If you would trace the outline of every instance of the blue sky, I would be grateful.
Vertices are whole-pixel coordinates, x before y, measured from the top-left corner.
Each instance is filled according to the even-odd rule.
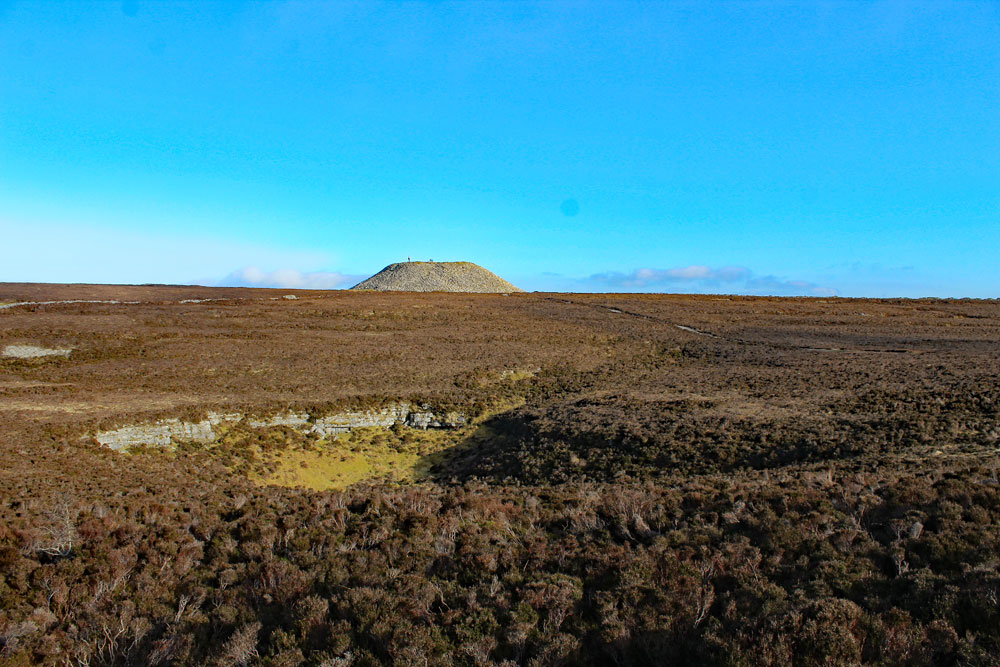
[[[531,3],[139,2],[0,2],[0,238],[5,240],[0,266],[1,281],[233,284],[338,287],[406,258],[475,261],[529,290],[706,292],[867,296],[1000,296],[1000,4],[991,2],[701,3]]]

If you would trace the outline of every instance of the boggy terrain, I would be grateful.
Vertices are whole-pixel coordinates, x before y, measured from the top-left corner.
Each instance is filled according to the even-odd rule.
[[[1000,455],[1000,305],[994,301],[797,299],[647,295],[370,293],[205,288],[25,285],[0,285],[0,665],[733,664],[996,664],[1000,649]],[[239,415],[239,420],[215,420],[207,438],[115,451],[99,444],[96,434],[166,420],[207,424],[210,415]],[[288,415],[308,415],[303,424],[335,423],[339,415],[383,411],[405,403],[431,414],[461,414],[466,420],[424,430],[404,422],[331,434],[291,424]]]

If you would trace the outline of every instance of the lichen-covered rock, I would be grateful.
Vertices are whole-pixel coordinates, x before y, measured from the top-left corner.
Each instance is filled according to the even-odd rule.
[[[456,428],[466,424],[466,416],[456,412],[438,415],[427,404],[414,411],[408,403],[400,402],[381,409],[347,411],[315,418],[307,413],[282,413],[266,418],[248,418],[239,413],[210,413],[207,418],[199,422],[184,422],[177,419],[165,419],[149,424],[131,425],[97,433],[95,439],[103,445],[120,451],[139,446],[168,447],[178,441],[209,443],[215,441],[216,435],[214,427],[224,423],[237,423],[245,421],[252,428],[288,427],[304,433],[315,433],[323,437],[328,437],[357,428],[388,427],[398,424],[420,429],[435,428]]]
[[[183,422],[178,419],[165,419],[151,424],[126,426],[115,430],[100,432],[95,436],[96,440],[106,447],[120,451],[142,445],[167,447],[175,441],[188,441],[204,443],[212,442],[215,438],[213,424],[207,419],[196,423]]]
[[[298,429],[305,428],[309,423],[310,416],[306,413],[288,413],[284,414],[280,414],[264,419],[253,419],[248,422],[249,426],[256,428],[280,426],[286,426]]]
[[[406,425],[415,428],[425,430],[435,422],[434,414],[431,412],[410,412],[406,419]]]
[[[350,411],[327,416],[316,419],[312,431],[325,436],[349,431],[354,428],[377,427],[389,427],[397,423],[406,423],[409,413],[409,405],[405,403],[399,403],[380,410]]]
[[[58,349],[47,348],[31,345],[7,345],[2,352],[2,356],[6,357],[24,359],[38,358],[52,356],[58,356],[69,357],[73,349],[56,348]]]

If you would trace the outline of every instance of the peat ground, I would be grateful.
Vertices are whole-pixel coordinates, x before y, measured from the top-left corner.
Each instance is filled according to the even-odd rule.
[[[152,286],[4,285],[0,307],[0,347],[28,345],[71,353],[34,358],[0,357],[0,664],[302,664],[993,664],[1000,649],[1000,455],[1000,305],[996,301],[808,299],[654,295],[374,293]],[[333,445],[280,429],[252,429],[213,448],[178,442],[176,449],[118,453],[96,446],[89,433],[169,417],[198,420],[211,411],[264,415],[379,407],[398,400],[464,412],[477,422],[424,452],[420,435],[395,428],[353,439],[355,456],[374,446],[411,461],[420,475],[370,478],[341,491],[263,485],[269,465],[301,465],[308,452],[336,466]]]

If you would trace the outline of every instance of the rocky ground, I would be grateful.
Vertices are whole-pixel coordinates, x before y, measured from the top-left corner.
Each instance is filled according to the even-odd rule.
[[[429,292],[496,293],[511,293],[524,291],[478,265],[468,262],[407,262],[391,264],[381,271],[352,288],[358,290]]]

